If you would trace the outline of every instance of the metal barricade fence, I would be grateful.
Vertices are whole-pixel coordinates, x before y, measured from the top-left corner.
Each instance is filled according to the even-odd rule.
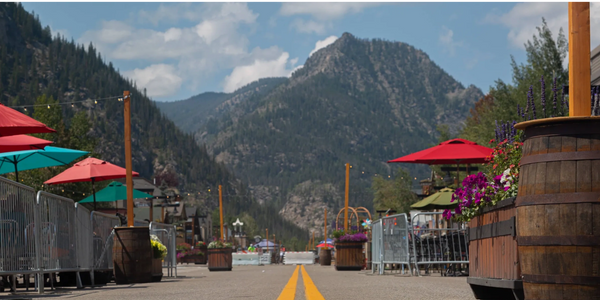
[[[373,258],[372,269],[374,274],[374,265],[377,265],[379,274],[383,274],[385,264],[397,264],[402,265],[404,271],[404,266],[408,266],[411,271],[410,256],[410,249],[409,226],[406,214],[399,214],[385,217],[373,223],[372,240],[372,254]]]
[[[380,274],[383,272],[382,264],[383,256],[381,251],[382,237],[382,224],[381,220],[377,220],[372,223],[372,234],[371,241],[372,241],[371,245],[372,249],[371,254],[372,255],[371,262],[371,269],[374,274],[376,265]]]
[[[412,232],[414,236],[412,245],[413,249],[413,261],[418,275],[420,276],[420,265],[427,265],[427,269],[430,265],[438,265],[451,266],[445,271],[449,273],[455,271],[455,266],[469,263],[468,248],[468,241],[466,238],[466,230],[461,224],[456,228],[445,227],[438,225],[439,220],[443,220],[441,212],[416,213],[412,219]],[[425,220],[425,225],[420,227],[416,223]]]
[[[162,263],[162,267],[167,269],[167,277],[177,277],[176,238],[176,229],[175,225],[166,224],[154,222],[151,222],[149,225],[150,234],[156,235],[162,243],[166,246],[167,250],[167,255],[164,259]]]
[[[114,228],[120,225],[120,218],[116,216],[94,211],[90,213],[90,218],[92,226],[92,234],[93,236],[92,241],[93,263],[93,270],[102,271],[107,271],[113,269],[112,253]]]
[[[93,237],[92,226],[90,218],[90,211],[78,203],[75,203],[76,219],[76,247],[78,270],[83,271],[92,270],[93,258],[93,254],[92,241]]]
[[[20,274],[28,274],[35,273],[38,268],[39,263],[36,259],[36,243],[35,238],[37,207],[35,199],[35,189],[0,177],[0,275],[6,276]],[[11,290],[16,289],[15,281],[13,277]]]
[[[70,199],[48,193],[40,190],[37,195],[37,200],[39,211],[39,217],[40,224],[49,224],[55,232],[49,239],[43,238],[47,236],[42,231],[41,238],[40,251],[41,259],[40,270],[45,272],[48,271],[78,271],[77,261],[76,234],[76,222],[74,201]]]

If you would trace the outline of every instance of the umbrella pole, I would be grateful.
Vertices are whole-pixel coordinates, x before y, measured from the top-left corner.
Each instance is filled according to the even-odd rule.
[[[16,159],[16,157],[14,161],[14,166],[16,178],[16,182],[19,182],[18,171]]]
[[[458,188],[459,180],[459,174],[460,172],[459,165],[457,162],[457,171],[456,180],[455,185],[456,183],[456,188]]]
[[[96,208],[96,200],[95,187],[94,183],[95,181],[93,177],[92,180],[92,185],[93,201],[93,209],[95,212]]]

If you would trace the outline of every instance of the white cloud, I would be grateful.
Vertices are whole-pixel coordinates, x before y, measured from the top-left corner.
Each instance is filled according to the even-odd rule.
[[[318,2],[310,3],[294,3],[288,2],[282,4],[279,13],[284,16],[301,15],[310,15],[316,19],[322,21],[328,21],[340,18],[347,14],[352,14],[360,12],[365,8],[380,5],[380,3],[322,3]]]
[[[235,67],[229,76],[228,74],[223,82],[224,92],[232,92],[245,85],[261,78],[274,77],[285,77],[290,76],[295,69],[294,66],[297,62],[299,58],[289,59],[289,53],[285,52],[281,52],[279,56],[274,59],[270,59],[256,58],[251,64]],[[274,47],[267,49],[267,52],[277,51],[279,48]]]
[[[293,21],[290,26],[300,33],[313,33],[321,35],[325,33],[326,29],[326,27],[331,27],[330,23],[318,22],[317,22],[313,20],[307,20],[300,19],[298,18]]]
[[[156,16],[156,22],[175,21],[179,18],[198,21],[194,25],[186,27],[172,27],[164,31],[141,27],[137,28],[120,21],[105,21],[96,29],[85,32],[77,41],[87,45],[90,41],[109,59],[128,60],[135,61],[139,65],[153,65],[149,67],[132,70],[127,73],[130,77],[135,78],[140,86],[147,86],[143,83],[157,84],[156,80],[170,83],[169,87],[154,88],[151,95],[155,97],[164,97],[172,93],[172,89],[184,86],[193,91],[198,85],[217,71],[251,64],[257,59],[268,61],[276,59],[284,52],[280,49],[258,49],[248,52],[249,41],[245,34],[255,23],[258,15],[248,8],[246,4],[232,3],[211,3],[199,5],[187,4],[161,5],[157,11],[140,13],[140,17],[145,16]],[[197,15],[184,14],[186,9],[198,12]],[[175,12],[184,13],[176,18],[169,14]],[[167,72],[164,76],[152,75],[159,71]]]
[[[463,46],[463,42],[458,42],[454,40],[454,32],[445,26],[442,26],[442,32],[439,37],[439,41],[444,47],[446,52],[447,51],[448,52],[450,56],[454,56],[457,47]]]
[[[142,69],[137,68],[133,70],[123,72],[124,75],[134,80],[139,88],[147,88],[147,96],[157,98],[170,96],[176,94],[179,90],[183,81],[181,77],[176,74],[177,72],[174,66],[165,64],[154,64]]]
[[[507,37],[511,45],[524,49],[524,44],[535,35],[537,35],[537,27],[541,26],[541,19],[544,17],[549,28],[556,37],[561,27],[566,35],[568,35],[568,3],[546,3],[536,2],[534,3],[520,3],[515,5],[508,13],[502,14],[491,13],[486,16],[485,21],[492,23],[502,24],[510,30]],[[596,2],[591,2],[590,7],[591,48],[593,48],[600,43],[600,30],[594,30],[600,27],[600,3]]]
[[[315,45],[315,48],[310,52],[309,57],[313,55],[312,54],[321,49],[335,42],[338,38],[338,37],[332,35],[322,40],[317,41]]]

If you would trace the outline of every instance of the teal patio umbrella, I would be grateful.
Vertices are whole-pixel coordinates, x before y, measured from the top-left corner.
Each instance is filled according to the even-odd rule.
[[[74,160],[90,152],[50,146],[47,146],[43,149],[29,150],[1,153],[0,154],[0,174],[15,172],[16,176],[16,180],[18,183],[18,172],[21,171],[56,166],[66,165],[70,163]]]
[[[107,187],[88,197],[78,202],[81,203],[90,203],[94,202],[94,195],[96,198],[96,202],[112,202],[120,200],[127,200],[127,187],[119,182],[111,182]],[[153,196],[135,189],[133,191],[133,199],[152,198]]]

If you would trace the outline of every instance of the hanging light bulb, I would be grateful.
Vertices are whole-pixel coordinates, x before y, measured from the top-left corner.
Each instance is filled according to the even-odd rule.
[[[47,108],[50,109],[50,105],[48,105]]]
[[[72,103],[71,106],[74,107],[74,103]]]
[[[28,108],[24,107],[24,111],[27,111],[27,109]]]
[[[98,103],[96,99],[95,102],[96,105]]]

